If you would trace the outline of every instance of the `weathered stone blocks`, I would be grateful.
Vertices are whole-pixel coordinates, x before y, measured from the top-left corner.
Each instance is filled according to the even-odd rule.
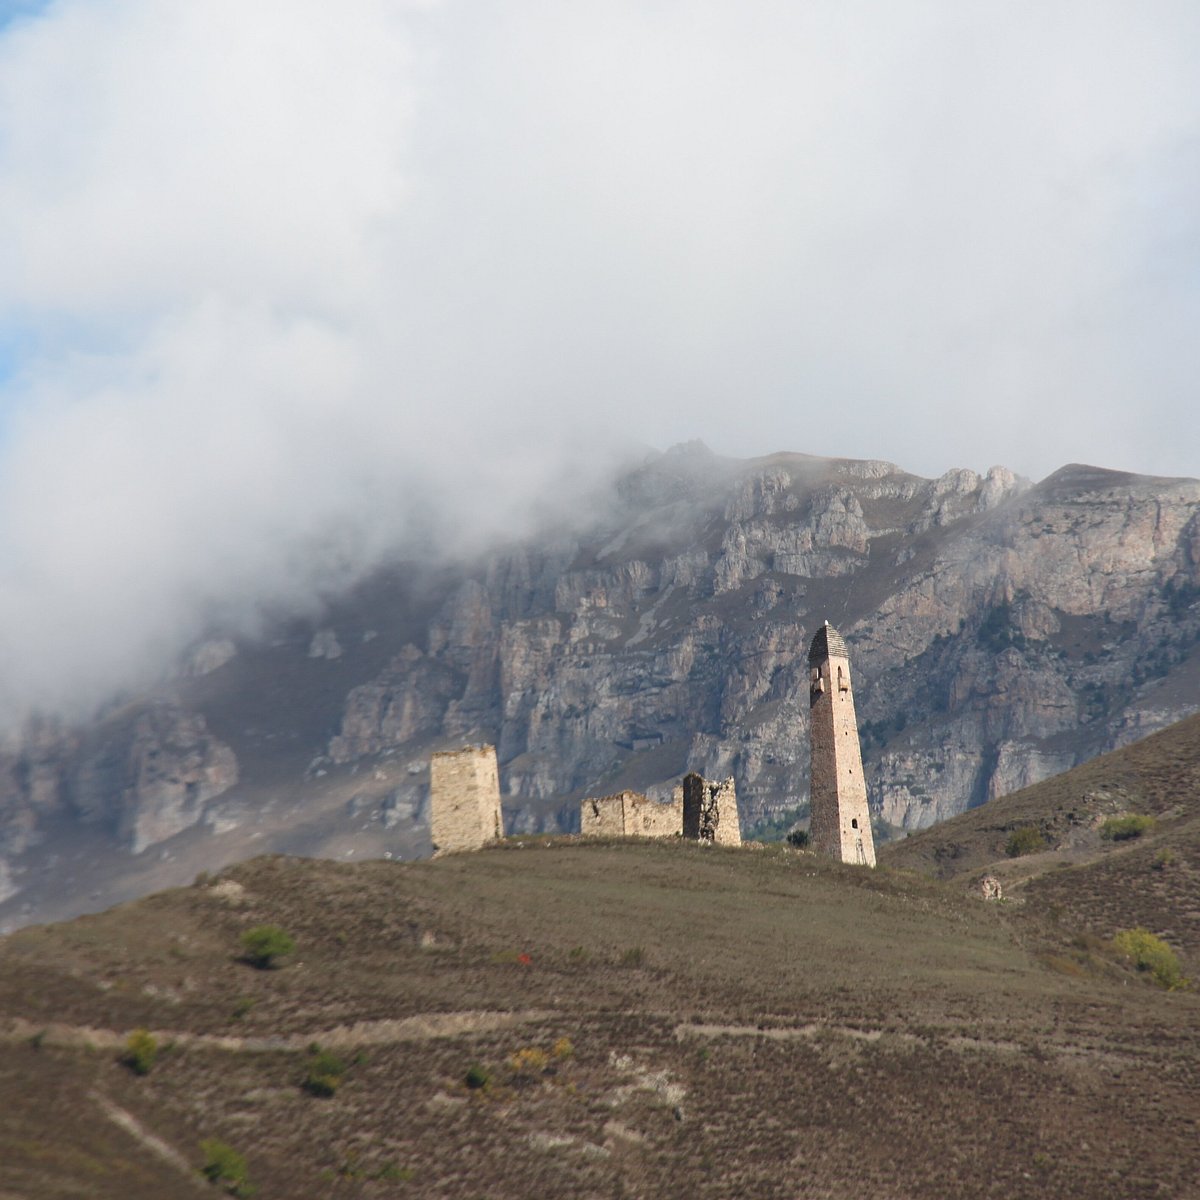
[[[741,846],[741,835],[735,783],[733,777],[717,782],[706,780],[697,773],[691,773],[684,778],[680,789],[682,796],[682,831],[683,837],[721,845]]]
[[[676,798],[670,803],[661,803],[630,789],[610,796],[585,799],[581,805],[581,833],[585,836],[612,837],[665,837],[679,835],[683,816],[681,802]]]
[[[742,845],[735,784],[732,778],[717,782],[708,781],[696,773],[691,773],[675,788],[671,803],[661,803],[629,789],[611,796],[585,799],[581,805],[580,831],[585,836],[616,837],[656,837],[679,836],[721,845]]]
[[[486,745],[432,754],[430,761],[430,806],[431,836],[435,856],[446,853],[479,849],[487,842],[500,838],[503,834],[497,759],[494,745]]]

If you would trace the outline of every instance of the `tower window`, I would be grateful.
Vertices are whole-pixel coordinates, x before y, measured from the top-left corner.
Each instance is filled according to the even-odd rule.
[[[852,828],[857,829],[858,827],[858,822],[856,817],[852,821]]]

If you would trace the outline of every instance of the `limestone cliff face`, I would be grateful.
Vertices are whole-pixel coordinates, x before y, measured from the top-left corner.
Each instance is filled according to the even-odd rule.
[[[635,788],[664,795],[686,771],[736,780],[745,831],[808,800],[807,641],[826,617],[846,636],[852,658],[871,811],[894,832],[922,827],[1153,731],[1200,707],[1200,484],[1070,466],[1032,487],[1003,468],[920,479],[890,464],[787,456],[737,463],[690,445],[654,458],[615,481],[609,506],[588,526],[511,545],[476,563],[425,571],[407,564],[326,609],[317,623],[280,630],[259,646],[235,645],[219,631],[157,692],[78,730],[35,721],[0,749],[0,890],[26,887],[61,831],[79,825],[104,833],[128,855],[197,827],[236,828],[272,810],[275,831],[252,848],[345,853],[420,852],[430,752],[472,741],[496,744],[509,828],[534,831],[570,823],[575,798]]]
[[[802,650],[813,627],[828,615],[845,632],[854,655],[873,809],[895,829],[917,828],[1039,779],[1197,707],[1200,570],[1200,484],[1071,467],[1032,488],[999,466],[982,477],[962,469],[928,482],[883,462],[824,462],[790,455],[738,469],[691,449],[624,480],[624,521],[539,556],[526,549],[492,562],[449,595],[430,627],[428,650],[367,688],[410,686],[441,714],[440,735],[497,739],[509,804],[660,782],[686,769],[734,777],[750,824],[807,798],[806,714]],[[332,752],[342,762],[405,740],[394,720],[367,718],[353,697]]]
[[[347,763],[441,732],[448,706],[456,691],[454,675],[414,646],[408,644],[380,675],[352,690],[347,697],[340,732],[330,743],[329,754],[334,763]]]
[[[136,854],[196,824],[202,817],[206,803],[230,789],[237,781],[237,763],[233,752],[208,734],[203,716],[158,704],[136,719],[126,761],[127,784],[122,793],[117,836],[127,839],[132,852]]]
[[[133,711],[117,713],[87,730],[67,730],[50,721],[34,721],[0,753],[0,857],[22,855],[42,839],[48,824],[73,821],[102,829],[135,854],[199,822],[207,802],[235,785],[239,770],[233,751],[209,733],[203,716],[160,702]]]

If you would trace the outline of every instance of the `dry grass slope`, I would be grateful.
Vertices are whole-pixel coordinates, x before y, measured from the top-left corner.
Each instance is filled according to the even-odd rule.
[[[1200,717],[1199,713],[1141,741],[886,847],[882,856],[887,865],[969,882],[988,872],[1001,878],[1007,896],[1026,900],[1040,912],[1107,938],[1120,929],[1143,926],[1166,938],[1200,969]],[[1102,837],[1104,820],[1124,814],[1141,814],[1155,818],[1152,826],[1144,835],[1122,842]],[[1040,853],[1009,859],[1004,844],[1014,831],[1033,827],[1044,837],[1047,848]]]
[[[862,871],[782,848],[726,850],[684,844],[526,839],[494,850],[413,864],[256,859],[209,880],[67,924],[23,930],[0,944],[0,1196],[140,1198],[205,1194],[207,1185],[146,1143],[152,1137],[199,1168],[201,1139],[217,1137],[243,1153],[262,1197],[803,1197],[1187,1197],[1198,1172],[1200,996],[1159,991],[1097,953],[1078,954],[1069,932],[1025,909],[983,904],[944,884],[896,870]],[[294,935],[297,950],[280,970],[256,970],[239,960],[241,933],[268,922]],[[334,1049],[345,1070],[331,1098],[304,1092],[312,1040]],[[140,1078],[116,1062],[126,1034],[138,1026],[153,1030],[161,1049],[151,1073]]]

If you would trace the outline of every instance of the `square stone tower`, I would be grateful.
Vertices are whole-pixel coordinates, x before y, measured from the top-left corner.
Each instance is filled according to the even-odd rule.
[[[459,750],[434,753],[430,761],[430,795],[431,837],[436,855],[458,851],[480,849],[486,842],[500,838],[503,834],[497,759],[494,745],[464,747]]]
[[[815,849],[845,862],[874,866],[876,861],[868,809],[847,648],[841,635],[826,621],[813,639],[808,656],[810,669],[811,806],[810,841]]]

